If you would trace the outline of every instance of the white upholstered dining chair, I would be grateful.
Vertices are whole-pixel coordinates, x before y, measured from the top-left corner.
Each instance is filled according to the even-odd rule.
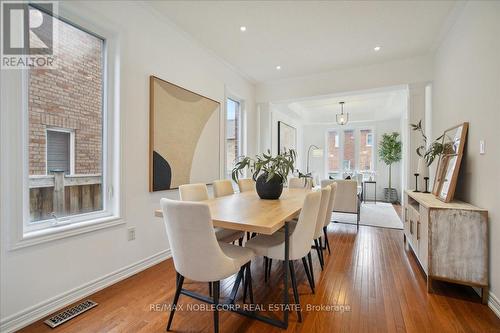
[[[296,226],[289,236],[289,266],[295,302],[300,308],[296,310],[300,322],[301,321],[300,304],[298,292],[294,265],[294,261],[301,259],[308,279],[311,286],[312,286],[310,271],[306,261],[306,256],[310,257],[311,245],[314,235],[321,198],[321,192],[318,191],[307,194],[305,199]],[[281,232],[276,232],[271,235],[259,235],[247,241],[245,246],[253,250],[257,255],[269,258],[269,259],[284,260],[285,233]]]
[[[170,329],[180,294],[196,298],[202,296],[186,290],[182,289],[183,283],[185,278],[200,282],[209,282],[213,289],[212,291],[214,308],[214,331],[218,333],[219,327],[218,309],[220,290],[220,281],[238,273],[230,297],[230,302],[233,304],[244,273],[245,275],[244,294],[248,289],[250,296],[250,301],[253,302],[250,264],[255,255],[251,249],[217,241],[213,226],[209,208],[206,204],[199,202],[183,202],[164,198],[160,201],[163,212],[165,228],[170,245],[177,277],[176,282],[176,289],[166,331]]]
[[[331,186],[329,185],[321,188],[321,198],[320,205],[317,217],[315,223],[315,231],[313,240],[314,242],[314,247],[316,250],[319,262],[322,270],[324,269],[324,259],[323,250],[326,247],[326,242],[328,242],[325,225],[325,221],[328,211],[330,203],[331,193]],[[289,229],[291,233],[295,230],[297,223],[296,219],[289,222]],[[314,280],[314,275],[312,271],[312,263],[308,262],[311,269],[312,280]],[[324,234],[325,240],[325,247],[323,245],[322,239]],[[314,293],[314,282],[311,287]],[[283,233],[283,228],[278,231]],[[309,262],[311,257],[308,257]],[[331,210],[330,212],[330,218],[331,216]]]
[[[251,178],[247,178],[245,179],[239,179],[238,182],[239,191],[242,192],[251,191],[255,191],[255,181]]]
[[[203,201],[209,199],[208,190],[206,184],[199,183],[197,184],[187,184],[179,186],[180,200],[185,201]],[[242,231],[237,231],[216,227],[215,230],[217,240],[229,243],[239,240],[240,247],[242,245],[244,234]]]
[[[179,190],[180,200],[185,201],[203,201],[209,199],[208,190],[206,184],[202,183],[196,184],[190,184],[180,185]]]
[[[356,214],[357,227],[359,230],[360,214],[360,206],[361,202],[360,198],[360,194],[356,180],[321,180],[321,186],[323,187],[329,185],[333,183],[337,184],[336,187],[335,196],[332,209],[333,213],[341,213]]]
[[[325,219],[323,229],[323,231],[325,239],[325,246],[322,248],[326,248],[328,249],[328,253],[331,254],[330,246],[329,244],[327,232],[327,228],[331,220],[333,207],[336,193],[337,185],[336,183],[331,183],[333,184],[328,185],[331,189],[328,205],[326,211]]]
[[[232,181],[227,179],[223,179],[225,180],[217,180],[213,182],[213,186],[214,196],[216,198],[229,195],[234,194],[234,190],[232,185]]]
[[[321,197],[319,209],[315,225],[314,242],[315,248],[316,250],[322,271],[324,267],[324,261],[322,240],[321,239],[323,235],[323,229],[328,208],[331,190],[331,186],[327,186],[321,189]]]
[[[312,179],[307,178],[303,178],[293,177],[288,180],[288,187],[291,188],[302,188],[311,189],[312,187]]]

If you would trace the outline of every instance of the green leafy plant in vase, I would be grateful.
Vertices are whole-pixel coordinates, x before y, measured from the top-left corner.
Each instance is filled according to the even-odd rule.
[[[397,189],[392,188],[392,164],[399,162],[402,158],[402,143],[399,138],[400,134],[396,132],[391,133],[384,133],[380,142],[378,151],[380,159],[389,167],[389,172],[388,187],[384,189],[384,196],[385,200],[392,203],[398,201]]]
[[[248,169],[252,173],[252,177],[256,182],[256,189],[260,198],[274,200],[279,198],[283,189],[283,185],[286,181],[290,173],[293,172],[296,159],[296,154],[295,150],[291,149],[273,156],[269,150],[261,155],[256,155],[255,158],[244,156],[238,158],[232,171],[232,178],[236,183],[242,174],[244,169]]]

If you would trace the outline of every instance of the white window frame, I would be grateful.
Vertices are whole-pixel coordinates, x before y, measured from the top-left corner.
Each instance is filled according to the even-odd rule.
[[[239,103],[238,120],[239,120],[238,133],[236,133],[238,139],[239,151],[240,155],[246,155],[246,140],[244,139],[246,136],[246,109],[245,100],[237,94],[233,93],[231,90],[226,88],[224,103],[223,118],[222,134],[223,148],[223,159],[222,176],[221,178],[225,179],[227,175],[230,170],[227,170],[227,152],[226,137],[227,115],[227,103],[228,99],[232,100],[235,102]],[[246,170],[244,170],[243,173],[246,178]]]
[[[0,183],[0,196],[2,207],[0,214],[2,222],[9,223],[7,240],[9,251],[114,226],[125,223],[121,206],[122,196],[120,189],[121,182],[120,125],[119,67],[120,59],[118,31],[103,27],[96,18],[85,16],[66,10],[64,5],[60,5],[58,18],[84,31],[102,38],[104,42],[103,59],[104,64],[103,71],[104,78],[103,91],[103,170],[102,174],[103,204],[103,211],[75,215],[62,218],[44,221],[44,223],[30,223],[29,208],[29,153],[27,148],[29,143],[28,104],[28,70],[11,70],[2,72],[1,97],[2,112],[0,116],[1,138],[0,145],[2,156],[9,156],[0,160],[0,173],[2,180],[9,176],[12,181]]]
[[[340,135],[341,129],[333,128],[332,129],[328,129],[326,132],[326,141],[325,145],[326,149],[325,157],[325,168],[327,177],[330,173],[340,173],[342,172],[342,168],[338,170],[330,170],[328,160],[329,156],[328,143],[329,133],[332,132],[336,132],[335,138],[335,142],[334,146],[335,148],[339,148],[340,159],[339,163],[341,167],[342,167],[343,160],[342,155],[343,157],[343,144],[340,144]]]
[[[335,127],[327,129],[325,135],[325,146],[327,149],[327,151],[324,155],[325,177],[329,178],[328,177],[330,173],[337,173],[341,175],[348,170],[343,169],[344,159],[344,144],[345,140],[344,135],[344,131],[354,131],[354,140],[355,148],[354,161],[355,159],[354,167],[352,167],[351,171],[365,172],[367,171],[360,170],[359,161],[359,151],[360,149],[359,144],[361,136],[361,131],[366,130],[371,130],[371,134],[373,139],[372,152],[372,163],[371,163],[373,170],[369,171],[376,171],[376,160],[375,156],[376,152],[376,140],[375,142],[376,135],[375,128],[371,126],[360,126],[358,127]],[[336,143],[339,142],[339,147],[335,146],[339,149],[340,159],[340,170],[329,170],[328,165],[328,158],[329,154],[328,147],[328,136],[330,132],[336,132],[339,139]]]
[[[373,139],[374,135],[373,130],[372,132],[367,134],[366,139],[365,145],[368,147],[373,147]],[[369,138],[371,138],[371,143],[369,143]]]
[[[45,140],[46,144],[45,155],[45,173],[48,174],[48,133],[49,131],[56,132],[69,133],[70,137],[70,157],[69,155],[70,163],[70,175],[74,175],[75,173],[75,133],[73,129],[60,128],[56,127],[47,127],[45,130]]]

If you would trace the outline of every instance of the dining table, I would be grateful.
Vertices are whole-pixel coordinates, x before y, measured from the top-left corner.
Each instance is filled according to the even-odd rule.
[[[270,235],[283,228],[285,237],[284,249],[283,276],[283,319],[277,319],[263,314],[256,311],[251,311],[240,308],[231,308],[232,311],[253,319],[259,320],[277,327],[285,329],[288,327],[288,320],[290,308],[288,278],[289,274],[289,241],[290,237],[289,222],[299,215],[303,205],[306,195],[311,192],[311,189],[301,188],[284,188],[280,197],[276,200],[266,200],[259,197],[256,191],[248,191],[202,201],[208,205],[213,223],[213,227],[220,227],[233,230],[261,234]],[[155,210],[155,217],[163,217],[163,213],[161,209]]]

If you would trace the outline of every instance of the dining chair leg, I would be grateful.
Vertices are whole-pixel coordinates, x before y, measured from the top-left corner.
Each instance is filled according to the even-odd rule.
[[[269,260],[268,257],[264,257],[264,279],[267,284],[268,279],[267,281],[267,276]]]
[[[295,261],[291,260],[289,261],[290,273],[294,297],[295,302],[297,306],[297,310],[298,322],[302,322],[302,318],[301,314],[300,303],[297,285],[294,266],[294,262]]]
[[[323,245],[323,237],[320,236],[318,240],[320,247],[321,251],[320,252],[321,256],[321,260],[323,264],[323,267],[325,263],[324,256],[324,250],[326,249],[326,245]]]
[[[251,235],[250,232],[246,232],[247,240],[247,241],[251,239]]]
[[[248,272],[248,277],[247,275],[248,284],[249,288],[250,302],[252,305],[254,303],[253,292],[252,278],[251,273],[251,261],[250,263],[249,261],[247,270]]]
[[[331,254],[331,252],[328,238],[327,233],[327,228],[325,225],[323,228],[323,231],[325,239],[326,246],[328,250],[328,253]]]
[[[321,268],[323,271],[323,265],[324,267],[321,255],[321,251],[322,251],[319,244],[318,245],[318,240],[316,240],[318,239],[314,240],[315,246],[317,253]]]
[[[243,303],[247,302],[246,301],[247,289],[250,299],[250,303],[253,304],[253,290],[252,286],[251,269],[251,262],[250,262],[245,265],[245,270],[246,282],[244,288],[243,299]]]
[[[214,311],[214,332],[217,333],[219,332],[219,316],[218,307],[219,301],[220,285],[220,281],[217,281],[213,282],[213,291]]]
[[[212,282],[208,282],[209,294],[209,295],[211,298],[213,294],[212,292],[213,290],[213,286]]]
[[[268,266],[267,279],[270,280],[271,271],[272,265],[272,260],[273,259],[269,258]]]
[[[176,273],[177,284],[176,285],[176,291],[174,297],[173,302],[168,321],[166,330],[169,331],[171,326],[175,311],[176,306],[181,292],[184,280],[184,277],[178,273]]]
[[[314,287],[311,278],[309,270],[307,260],[306,262],[306,257],[304,257],[303,256],[302,261],[307,278],[311,289],[313,294],[315,293]]]
[[[315,289],[314,269],[313,271],[312,259],[311,252],[312,251],[310,251],[307,256],[308,261],[309,265],[309,269],[311,276],[313,286]]]
[[[240,237],[238,240],[239,247],[240,246],[244,245],[243,244],[243,237]]]
[[[242,281],[242,280],[244,273],[244,267],[241,267],[237,275],[232,289],[229,297],[229,301],[230,303],[234,303],[239,287],[239,286]]]

